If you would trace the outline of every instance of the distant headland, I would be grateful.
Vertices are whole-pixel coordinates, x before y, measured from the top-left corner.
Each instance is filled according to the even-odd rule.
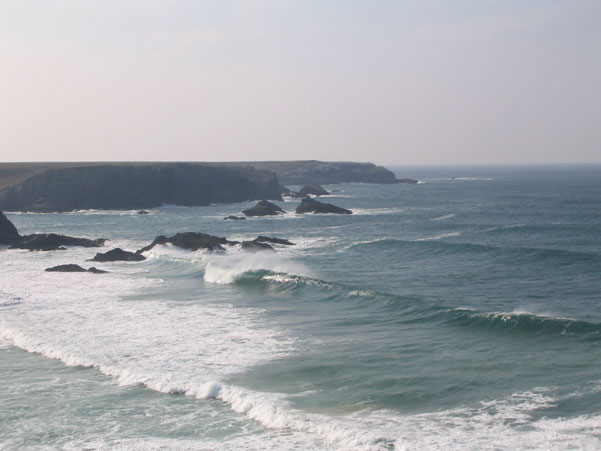
[[[213,203],[233,203],[258,199],[281,200],[282,185],[357,183],[415,183],[408,179],[397,180],[393,173],[386,168],[369,163],[339,162],[309,161],[281,161],[214,163],[188,162],[131,162],[99,163],[95,162],[55,163],[0,163],[0,211],[61,212],[82,209],[115,209],[120,210],[152,208],[167,204],[187,206],[204,206]]]

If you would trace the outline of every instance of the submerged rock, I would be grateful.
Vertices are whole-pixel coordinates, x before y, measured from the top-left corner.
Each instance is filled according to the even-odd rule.
[[[211,251],[223,251],[225,250],[222,245],[229,245],[240,244],[235,241],[230,241],[222,237],[218,237],[202,233],[190,232],[186,232],[184,233],[178,233],[170,237],[167,237],[163,235],[158,236],[151,244],[140,249],[135,254],[140,254],[149,250],[158,245],[163,245],[169,243],[181,248],[193,251],[204,249]]]
[[[148,211],[144,210],[140,210],[136,213],[139,215],[148,215],[149,213]]]
[[[296,214],[313,213],[320,213],[343,214],[352,214],[352,211],[344,208],[338,207],[328,203],[323,203],[311,198],[304,198],[296,209]]]
[[[250,217],[257,216],[266,216],[283,214],[286,212],[278,206],[266,200],[261,200],[253,207],[247,210],[243,210],[243,214]]]
[[[11,245],[16,243],[20,241],[21,237],[19,234],[17,229],[11,221],[0,210],[0,245]]]
[[[97,253],[90,261],[104,262],[125,261],[142,261],[146,259],[145,257],[141,255],[136,253],[123,250],[120,248],[116,248],[104,253]]]
[[[66,264],[60,265],[54,267],[46,268],[45,271],[50,272],[87,272],[100,274],[103,273],[107,273],[107,271],[102,270],[92,267],[87,270],[78,265],[74,264]]]
[[[296,245],[288,240],[272,237],[262,236],[258,236],[254,241],[254,242],[261,243],[269,243],[285,245]]]
[[[95,240],[84,238],[79,238],[51,233],[49,234],[44,233],[42,234],[34,234],[21,237],[21,241],[15,244],[10,248],[15,249],[24,249],[44,251],[59,250],[64,249],[64,246],[89,247],[99,247],[103,246],[106,239],[100,238]]]
[[[242,250],[247,251],[253,252],[262,251],[274,251],[274,249],[268,244],[255,241],[243,241],[242,244]]]
[[[240,217],[232,215],[226,217],[224,217],[224,220],[246,220],[246,218],[244,217]]]

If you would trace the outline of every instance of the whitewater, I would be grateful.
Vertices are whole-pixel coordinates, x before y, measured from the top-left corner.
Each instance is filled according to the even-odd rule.
[[[58,214],[6,213],[21,233],[50,232],[109,240],[103,249],[140,249],[158,236],[193,231],[245,241],[263,235],[289,239],[295,246],[274,245],[276,252],[247,253],[235,245],[224,254],[190,252],[171,245],[153,247],[142,262],[93,263],[108,274],[44,272],[45,268],[67,263],[85,264],[100,249],[72,248],[47,253],[0,249],[0,449],[120,449],[253,450],[600,449],[601,441],[601,167],[397,168],[398,175],[422,181],[414,185],[337,184],[324,187],[333,193],[324,200],[353,211],[353,215],[294,215],[295,200],[278,202],[288,213],[282,217],[227,221],[222,218],[252,206],[254,202],[193,208],[166,205],[139,216],[135,211],[81,211]]]

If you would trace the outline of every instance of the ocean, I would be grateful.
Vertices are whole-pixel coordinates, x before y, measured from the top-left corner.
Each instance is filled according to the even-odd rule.
[[[0,439],[1,449],[130,450],[248,450],[601,449],[601,166],[508,167],[391,167],[400,176],[421,180],[413,185],[340,184],[324,186],[332,194],[320,200],[353,210],[353,215],[294,215],[298,199],[278,202],[287,215],[226,222],[224,216],[237,215],[255,202],[192,208],[167,205],[140,216],[134,211],[84,211],[56,214],[6,213],[22,234],[45,232],[109,239],[103,251],[117,247],[135,251],[158,236],[193,230],[238,240],[264,235],[290,239],[296,246],[276,246],[276,252],[246,253],[235,247],[223,255],[186,251],[169,245],[154,247],[143,262],[86,263],[99,249],[74,248],[45,253],[0,248]],[[43,272],[45,268],[66,263],[103,268],[108,274]]]

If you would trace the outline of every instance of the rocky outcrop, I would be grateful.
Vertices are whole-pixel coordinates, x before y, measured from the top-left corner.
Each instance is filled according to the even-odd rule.
[[[17,229],[11,221],[0,210],[0,245],[10,245],[15,244],[21,240],[21,236],[19,234]]]
[[[339,207],[333,205],[328,203],[323,203],[311,198],[304,198],[296,209],[296,214],[313,213],[321,213],[344,214],[352,214],[352,211]]]
[[[41,251],[64,250],[65,246],[84,247],[88,248],[93,247],[99,247],[103,246],[106,239],[92,239],[73,237],[51,233],[49,234],[44,233],[40,234],[34,234],[21,237],[21,241],[11,246],[11,249],[24,249]]]
[[[78,265],[74,264],[63,264],[65,265],[60,265],[44,269],[48,272],[87,272],[100,274],[103,273],[107,273],[107,271],[102,270],[92,267],[87,270]]]
[[[268,251],[274,251],[274,249],[268,244],[255,241],[243,241],[241,246],[242,250],[249,252]]]
[[[134,262],[146,260],[146,259],[143,255],[136,253],[123,250],[120,248],[116,248],[104,253],[98,253],[89,261],[104,262],[126,261],[130,262]]]
[[[300,190],[296,192],[292,191],[284,195],[288,197],[297,198],[304,198],[310,196],[316,197],[329,194],[329,192],[322,187],[318,185],[304,185]]]
[[[140,210],[136,213],[139,215],[148,215],[149,213],[148,211],[144,210]]]
[[[60,265],[48,268],[45,269],[46,272],[87,272],[87,270],[78,265],[74,264],[63,264],[65,265]]]
[[[244,217],[240,217],[232,215],[226,217],[224,217],[224,220],[246,220],[246,218]]]
[[[211,164],[184,163],[125,164],[91,164],[87,166],[59,167],[49,166],[49,169],[38,169],[14,184],[6,186],[0,191],[0,209],[15,211],[57,212],[81,209],[121,209],[130,210],[147,209],[167,204],[187,206],[201,206],[213,203],[234,203],[257,199],[281,200],[279,180],[273,172],[249,167],[223,166]]]
[[[250,217],[259,216],[270,216],[277,215],[286,213],[280,207],[266,200],[261,200],[253,207],[249,209],[243,210],[243,214]]]
[[[95,267],[91,267],[86,271],[93,273],[100,274],[106,273],[109,271],[102,270]]]
[[[226,163],[221,163],[227,165],[248,165],[258,169],[273,171],[278,177],[281,184],[286,185],[317,185],[347,183],[372,183],[395,184],[397,180],[393,172],[381,166],[377,166],[372,163],[338,162],[325,162],[313,160],[303,161],[265,161]]]
[[[295,243],[293,243],[286,239],[282,239],[274,237],[260,236],[258,236],[254,241],[258,243],[268,243],[284,245],[295,245]]]
[[[158,236],[151,244],[140,249],[135,254],[140,254],[149,250],[158,245],[163,245],[169,243],[181,248],[193,251],[204,249],[211,251],[224,251],[225,249],[222,245],[230,245],[239,244],[239,242],[234,241],[230,241],[222,237],[218,237],[202,233],[190,232],[183,233],[178,233],[170,237],[167,237],[163,235]]]

